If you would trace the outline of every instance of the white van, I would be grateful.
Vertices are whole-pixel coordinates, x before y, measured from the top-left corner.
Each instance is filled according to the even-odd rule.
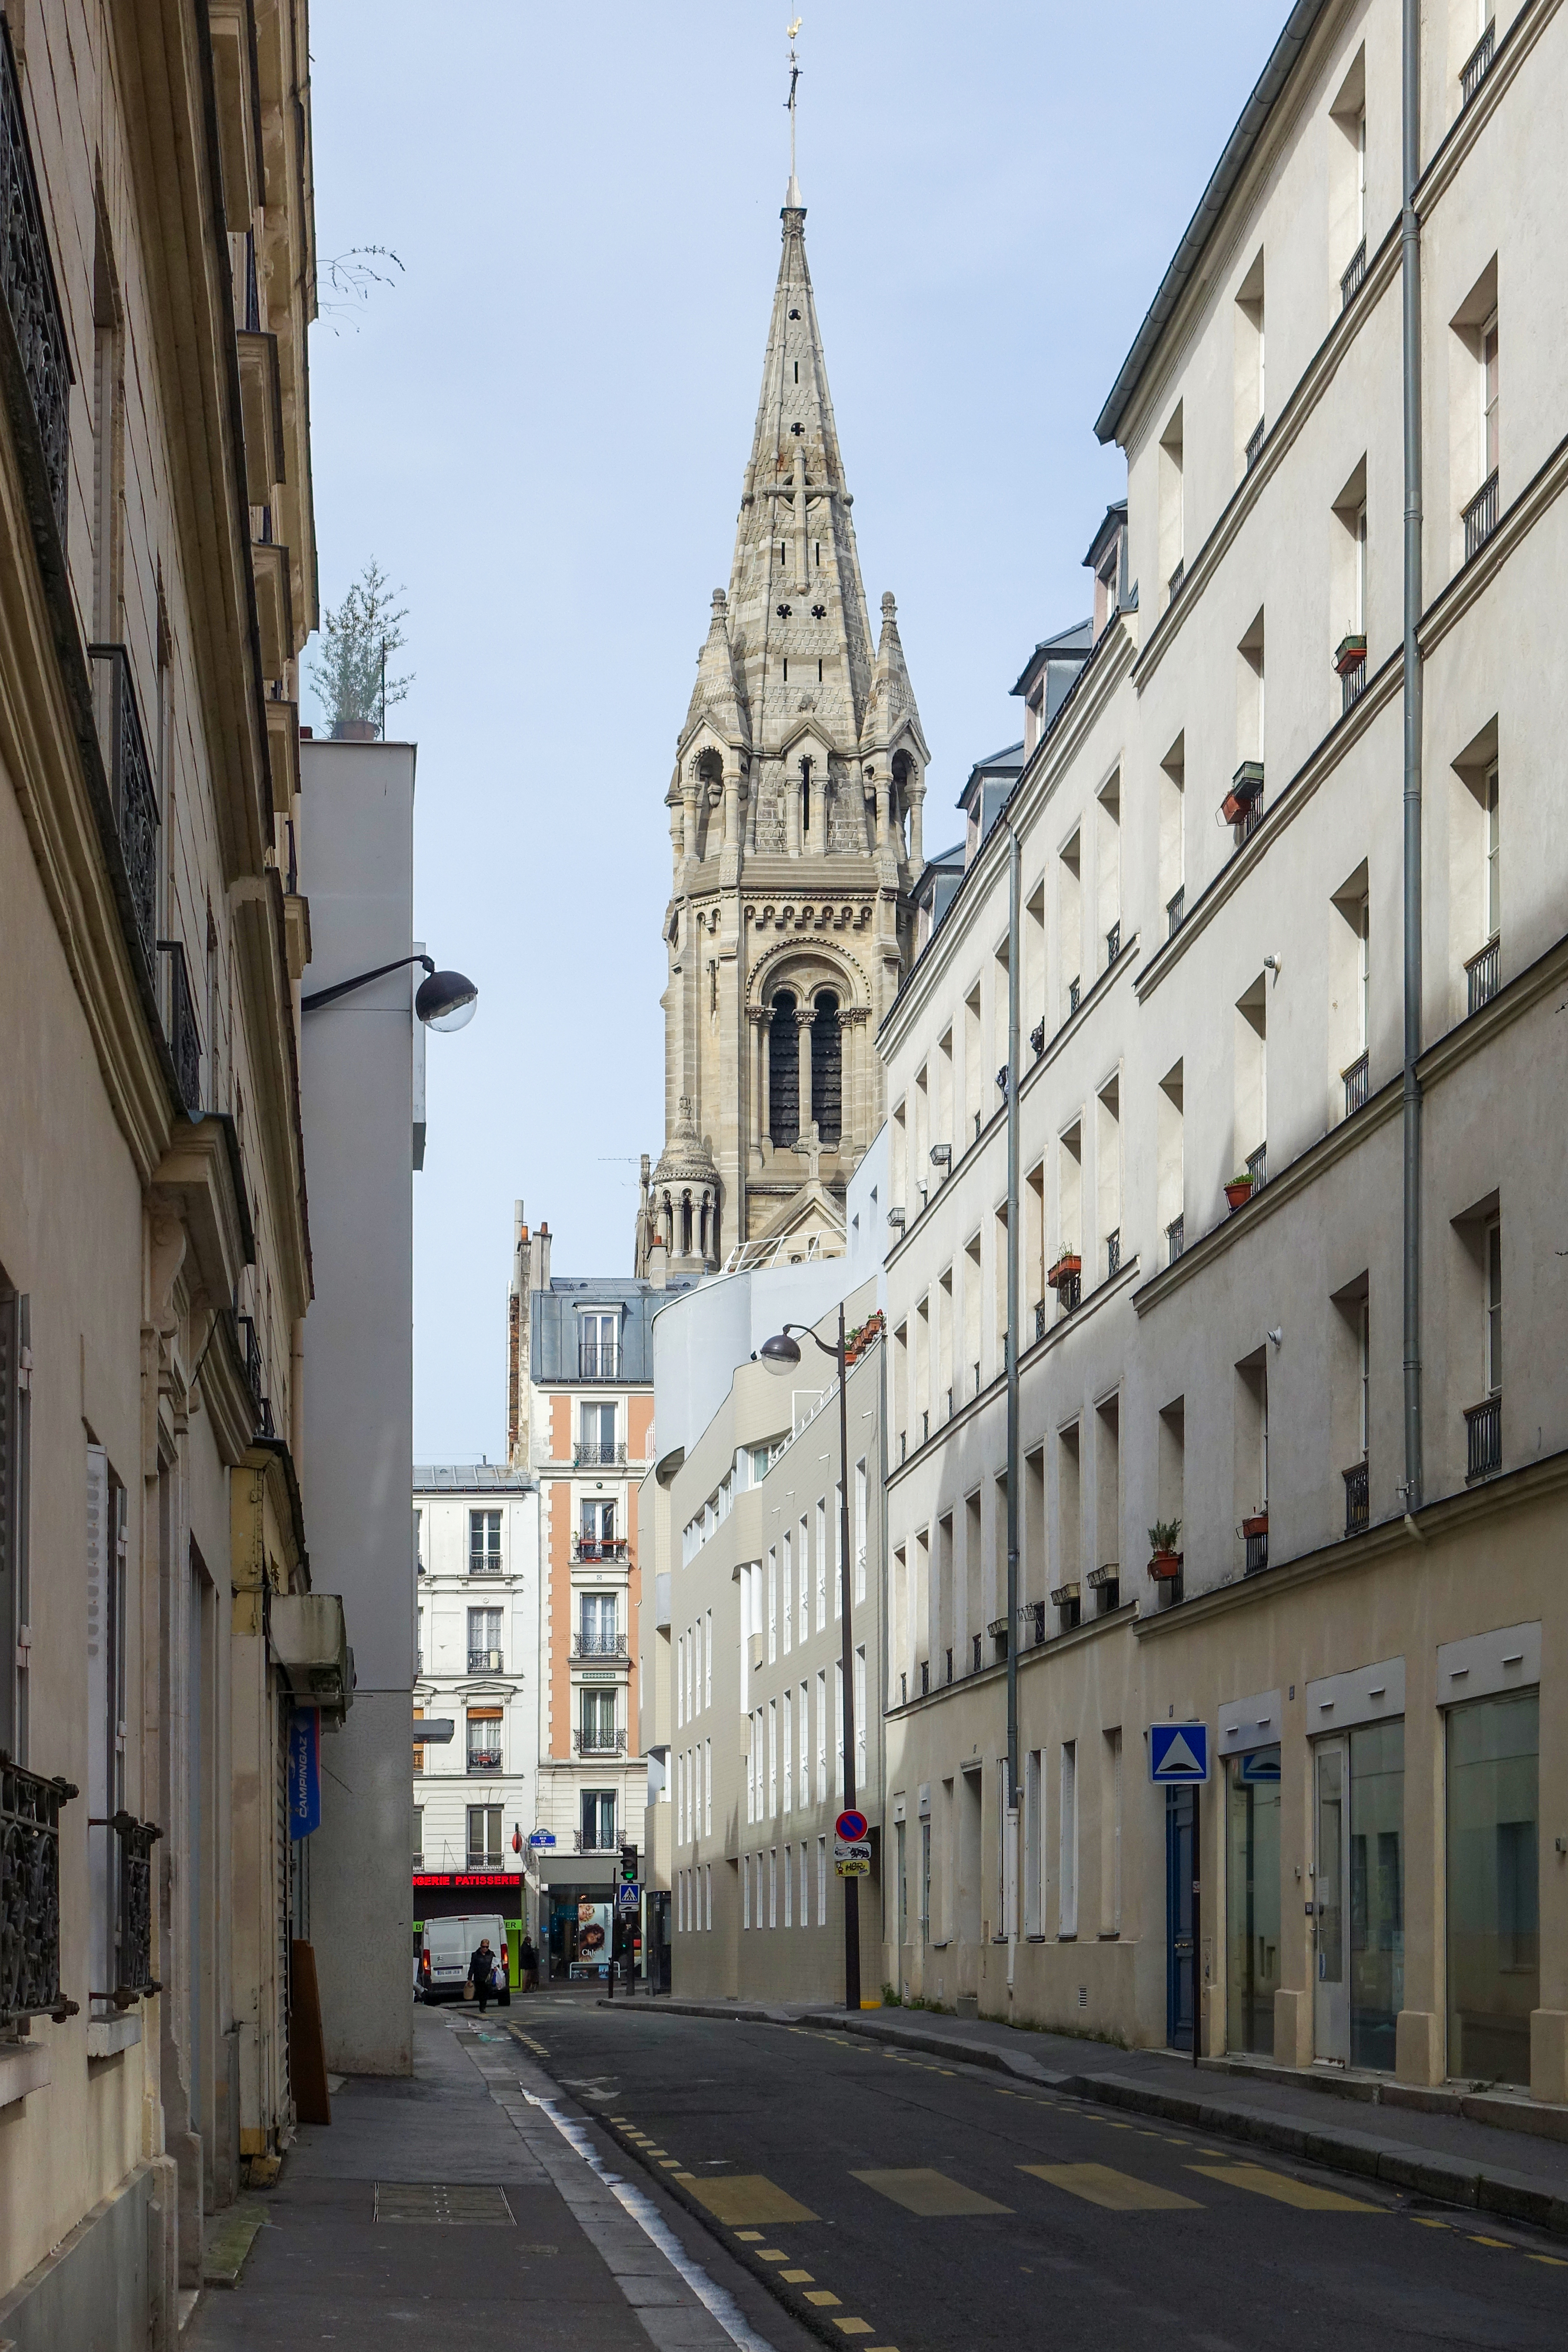
[[[462,1997],[472,1955],[486,1936],[496,1956],[496,1978],[501,1988],[496,1997],[500,2006],[510,2005],[509,1951],[504,1923],[499,1915],[473,1915],[428,1920],[424,1924],[419,1958],[416,1966],[416,1992],[427,2003]]]

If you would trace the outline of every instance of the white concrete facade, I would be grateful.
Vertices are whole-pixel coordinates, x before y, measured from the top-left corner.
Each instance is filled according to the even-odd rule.
[[[1568,1735],[1560,1553],[1568,1454],[1559,1260],[1565,835],[1552,773],[1564,689],[1541,624],[1563,562],[1564,323],[1552,142],[1568,89],[1568,38],[1553,6],[1498,13],[1489,70],[1460,79],[1479,26],[1458,7],[1424,25],[1419,196],[1426,506],[1422,582],[1421,1426],[1420,1486],[1406,1469],[1402,1323],[1402,524],[1399,7],[1298,7],[1266,91],[1100,422],[1128,450],[1127,557],[1097,568],[1095,649],[1049,727],[1029,719],[1024,772],[883,1026],[901,1237],[890,1255],[889,1795],[930,1838],[889,1976],[931,2000],[1159,2044],[1202,2045],[1392,2069],[1414,2082],[1488,2075],[1568,2100],[1568,1890],[1547,1818]],[[1008,1624],[1005,1569],[1006,1041],[1011,836],[1021,856],[1019,1619]],[[1190,1813],[1148,1782],[1146,1729],[1175,1717],[1227,1727],[1229,1759],[1203,1802],[1201,1937],[1166,1893],[1192,1862]],[[1015,1859],[1002,1780],[1006,1643],[1019,1644],[1022,1730]],[[1179,1522],[1176,1578],[1150,1574],[1156,1523]]]

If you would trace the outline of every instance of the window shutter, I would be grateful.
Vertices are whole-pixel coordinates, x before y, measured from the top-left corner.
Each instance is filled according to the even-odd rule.
[[[110,1717],[111,1694],[110,1601],[111,1565],[111,1494],[106,1450],[94,1443],[86,1447],[87,1557],[88,1767],[89,1858],[90,1900],[89,1990],[102,1996],[115,1990],[111,1883],[114,1832],[105,1824],[111,1811]]]

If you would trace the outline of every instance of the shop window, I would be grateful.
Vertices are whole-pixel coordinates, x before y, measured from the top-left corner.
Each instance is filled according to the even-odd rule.
[[[1350,2063],[1353,2067],[1394,2071],[1396,2016],[1404,2004],[1404,1722],[1395,1720],[1353,1729],[1349,1738],[1350,1789],[1349,1891]]]
[[[1274,1996],[1279,1983],[1280,1927],[1279,1822],[1280,1798],[1280,1748],[1273,1745],[1228,1759],[1226,1903],[1227,2047],[1236,2051],[1271,2056],[1274,2050]]]
[[[1539,1694],[1535,1691],[1493,1696],[1449,1712],[1447,1724],[1448,2072],[1450,2075],[1527,2084],[1530,2078],[1530,2018],[1540,2000],[1538,1855],[1539,1830]]]

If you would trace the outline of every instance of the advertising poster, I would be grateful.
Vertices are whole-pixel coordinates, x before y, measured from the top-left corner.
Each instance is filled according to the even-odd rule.
[[[574,1975],[599,1975],[606,1967],[611,1957],[611,1904],[579,1898],[577,1908],[576,1958],[571,1972]]]

